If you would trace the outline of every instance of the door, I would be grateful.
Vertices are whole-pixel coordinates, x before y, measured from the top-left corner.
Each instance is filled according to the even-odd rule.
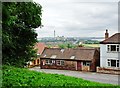
[[[81,70],[82,66],[80,61],[77,61],[77,70]]]

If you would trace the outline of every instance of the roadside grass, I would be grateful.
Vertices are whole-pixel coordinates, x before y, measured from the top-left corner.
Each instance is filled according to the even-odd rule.
[[[100,45],[98,44],[83,44],[84,47],[100,47]]]
[[[109,88],[120,88],[120,86],[118,86],[110,84],[106,84],[94,82],[89,81],[85,80],[84,80],[80,78],[71,77],[62,75],[54,74],[49,74],[40,72],[32,71],[31,71],[26,68],[18,68],[10,66],[5,66],[5,64],[2,68],[3,73],[3,77],[1,78],[3,78],[2,85],[3,88],[8,88],[22,86],[36,87],[40,86],[49,87],[47,88],[54,87],[61,87],[59,86],[66,87],[70,87],[74,86],[73,87],[77,86],[83,88],[81,87],[86,87],[87,85],[87,88],[91,86],[91,88],[100,86],[100,88],[103,87],[105,88],[105,86]]]

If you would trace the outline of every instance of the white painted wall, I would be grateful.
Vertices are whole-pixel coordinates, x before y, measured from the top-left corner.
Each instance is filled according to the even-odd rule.
[[[108,44],[100,44],[100,67],[108,67],[107,64],[108,66],[107,61],[107,59],[119,59],[120,61],[120,58],[118,58],[120,53],[116,52],[107,52],[107,46]],[[111,44],[111,45],[112,45],[113,44]],[[109,45],[110,45],[110,44],[109,44]]]

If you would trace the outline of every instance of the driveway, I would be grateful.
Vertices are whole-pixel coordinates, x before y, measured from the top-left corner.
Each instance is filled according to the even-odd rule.
[[[75,71],[63,70],[49,69],[40,69],[40,67],[35,67],[33,68],[29,68],[30,70],[34,70],[40,72],[50,73],[55,74],[63,74],[69,76],[71,76],[79,78],[84,78],[82,79],[93,81],[102,83],[117,84],[117,85],[120,84],[120,79],[118,81],[118,78],[120,78],[120,75],[119,76],[117,75],[108,74],[104,74],[92,72],[87,72]]]

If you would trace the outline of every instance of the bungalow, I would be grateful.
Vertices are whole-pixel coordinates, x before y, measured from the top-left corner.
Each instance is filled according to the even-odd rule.
[[[96,71],[96,66],[99,66],[99,50],[95,48],[88,48],[83,47],[79,48],[73,49],[68,49],[52,48],[45,48],[45,49],[41,55],[40,63],[41,69],[57,69],[70,70],[85,71]]]
[[[42,53],[45,47],[46,47],[44,43],[41,43],[39,42],[35,44],[34,49],[38,50],[37,51],[36,55],[37,53],[37,56],[34,60],[29,62],[29,67],[40,66],[40,56]]]
[[[119,70],[120,66],[120,33],[117,33],[113,35],[110,37],[109,36],[108,30],[106,30],[105,36],[105,40],[104,40],[100,42],[100,68],[96,69],[99,71],[97,72],[111,73],[120,74],[120,68]]]

